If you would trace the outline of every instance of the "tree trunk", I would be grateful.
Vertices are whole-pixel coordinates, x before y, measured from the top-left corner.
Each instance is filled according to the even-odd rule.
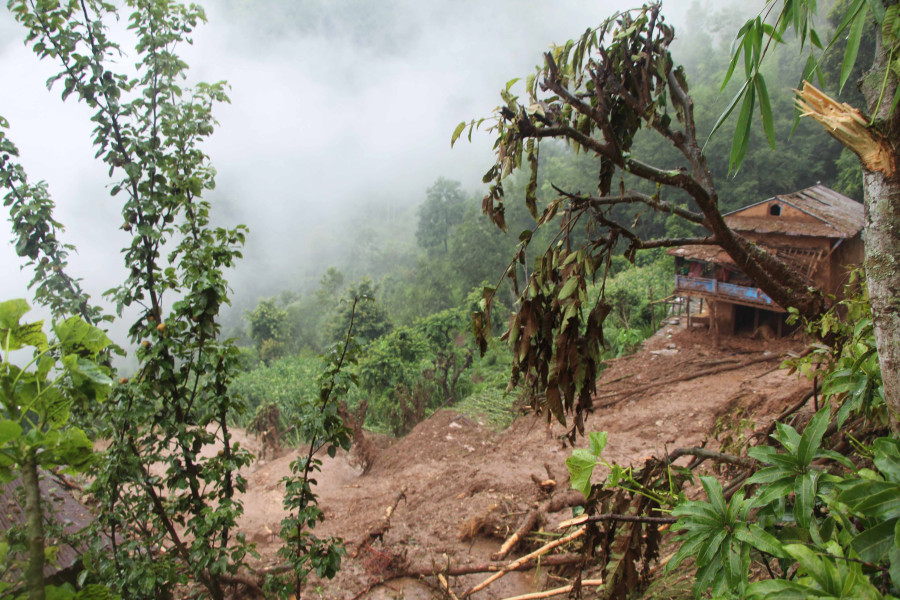
[[[900,432],[900,177],[887,178],[882,173],[866,171],[864,177],[866,202],[865,207],[865,239],[866,273],[874,322],[875,335],[884,386],[885,401],[889,409],[892,429]]]
[[[22,464],[21,477],[25,495],[25,509],[29,554],[29,559],[25,574],[25,578],[29,600],[45,600],[45,593],[43,572],[45,561],[43,518],[40,497],[39,478],[34,451],[29,449]]]
[[[880,27],[876,27],[876,52],[873,68],[861,81],[860,88],[866,98],[869,114],[874,115],[877,129],[891,145],[893,164],[883,170],[869,170],[863,161],[865,204],[865,242],[866,272],[873,317],[876,342],[884,386],[885,401],[889,409],[892,429],[895,433],[900,431],[900,175],[897,168],[900,164],[896,142],[900,129],[900,110],[891,111],[891,105],[898,83],[896,77],[889,77],[884,90],[880,89],[891,55],[882,43]]]

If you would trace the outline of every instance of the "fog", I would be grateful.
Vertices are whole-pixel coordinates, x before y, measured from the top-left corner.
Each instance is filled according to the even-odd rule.
[[[532,0],[475,1],[353,0],[219,0],[205,3],[209,22],[196,32],[194,46],[181,48],[193,81],[229,81],[231,102],[215,109],[220,127],[205,147],[218,171],[217,190],[210,195],[217,224],[245,223],[250,229],[244,259],[230,277],[236,302],[245,305],[261,295],[313,282],[349,243],[346,223],[356,215],[378,210],[406,214],[424,198],[426,188],[439,176],[461,181],[465,190],[478,191],[482,173],[492,164],[491,139],[480,133],[450,149],[450,135],[459,121],[491,115],[505,81],[529,74],[551,42],[562,42],[597,24],[615,8],[613,1],[561,0],[551,3]],[[23,30],[4,12],[0,18],[0,113],[10,121],[9,137],[19,146],[30,180],[46,180],[57,206],[56,218],[68,228],[64,240],[78,247],[70,268],[94,297],[123,279],[120,251],[128,237],[116,228],[121,221],[117,200],[109,196],[106,168],[93,159],[88,108],[73,102],[61,103],[58,90],[48,93],[44,81],[55,72],[53,64],[39,61],[23,43]],[[0,298],[27,297],[28,271],[15,255],[7,224],[0,264]],[[677,26],[683,14],[678,4],[668,3],[665,13]]]

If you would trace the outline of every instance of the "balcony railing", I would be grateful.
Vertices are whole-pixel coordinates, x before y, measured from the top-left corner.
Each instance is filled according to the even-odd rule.
[[[736,301],[759,305],[777,306],[767,294],[758,288],[727,283],[708,278],[692,277],[675,274],[675,291],[692,291],[706,294],[722,296],[735,299]]]

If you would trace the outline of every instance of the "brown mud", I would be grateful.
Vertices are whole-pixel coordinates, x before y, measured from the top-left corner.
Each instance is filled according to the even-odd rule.
[[[383,448],[365,475],[349,453],[339,453],[333,460],[325,456],[315,489],[326,518],[314,533],[343,537],[347,550],[339,575],[332,581],[310,581],[303,598],[430,598],[443,596],[425,580],[394,580],[368,589],[370,585],[401,566],[436,567],[486,564],[527,513],[550,497],[536,482],[551,479],[558,484],[552,494],[562,494],[570,487],[564,461],[572,450],[561,443],[562,426],[548,428],[545,416],[522,415],[504,432],[494,432],[477,417],[443,409],[418,425],[409,435]],[[598,385],[594,411],[586,420],[586,431],[608,431],[609,441],[604,456],[611,462],[635,464],[652,455],[659,456],[678,447],[720,445],[711,435],[719,417],[736,414],[762,424],[780,412],[808,382],[777,368],[786,352],[803,350],[803,341],[720,337],[718,350],[705,330],[687,330],[675,323],[665,326],[634,355],[610,362]],[[268,462],[256,462],[245,474],[248,482],[241,528],[262,555],[255,568],[277,565],[278,531],[283,515],[281,478],[287,475],[297,451],[289,451]],[[564,584],[546,568],[507,575],[476,595],[477,599],[504,598]],[[458,594],[487,577],[483,574],[451,578],[449,584]],[[397,505],[381,538],[370,539],[368,533],[384,529],[386,510]],[[545,531],[572,514],[568,508],[552,516]],[[258,452],[258,442],[238,431],[242,443]],[[540,533],[529,547],[540,546]],[[575,445],[587,446],[582,438]]]

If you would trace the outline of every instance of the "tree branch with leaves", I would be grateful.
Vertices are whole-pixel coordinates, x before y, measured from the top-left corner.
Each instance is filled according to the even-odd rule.
[[[506,269],[521,303],[507,334],[514,351],[513,384],[524,375],[526,382],[559,420],[565,422],[565,412],[574,409],[577,417],[572,432],[582,429],[582,411],[590,408],[603,334],[603,323],[609,311],[603,293],[612,255],[621,251],[632,262],[637,251],[688,244],[713,244],[722,247],[740,268],[779,305],[795,307],[810,319],[825,309],[825,298],[799,274],[776,257],[729,229],[720,210],[718,193],[697,134],[685,71],[675,65],[669,49],[675,32],[664,20],[658,3],[619,13],[579,37],[544,54],[544,64],[525,80],[525,99],[513,94],[514,79],[501,94],[504,103],[487,129],[496,137],[496,162],[483,179],[490,187],[482,209],[499,228],[506,230],[504,180],[526,164],[531,176],[524,200],[538,227],[559,227],[557,238],[537,260],[531,277],[520,292],[516,268]],[[540,144],[545,139],[559,140],[598,159],[599,171],[596,194],[558,189],[559,194],[539,213],[536,194]],[[708,235],[691,238],[641,238],[624,221],[618,207],[641,205],[703,227]],[[632,155],[633,140],[640,129],[650,129],[678,151],[680,161],[664,166],[649,164]],[[488,335],[487,318],[496,288],[485,289],[482,314],[475,315],[475,334],[483,340]],[[664,189],[686,193],[693,206],[684,209],[662,198]],[[534,232],[525,231],[516,258],[521,263]],[[486,120],[461,124],[454,133],[453,142],[469,127],[470,132]],[[599,283],[600,297],[588,306],[588,284]],[[638,180],[652,184],[657,190],[651,194],[629,187]]]

